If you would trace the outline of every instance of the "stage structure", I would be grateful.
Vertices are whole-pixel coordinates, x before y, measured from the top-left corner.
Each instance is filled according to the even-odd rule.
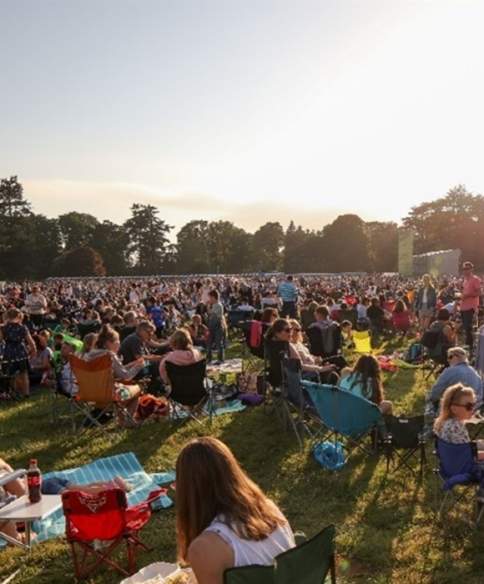
[[[413,260],[414,238],[414,232],[409,229],[400,228],[398,234],[398,271],[402,276],[413,276]]]
[[[446,274],[455,276],[459,275],[459,270],[461,254],[461,250],[457,249],[451,250],[442,250],[415,255],[413,257],[413,269],[414,275],[420,276],[426,273],[436,276]]]

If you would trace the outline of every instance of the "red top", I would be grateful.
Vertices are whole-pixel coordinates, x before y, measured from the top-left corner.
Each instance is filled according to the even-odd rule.
[[[471,310],[472,309],[477,310],[479,306],[479,300],[481,285],[481,280],[475,275],[471,275],[467,278],[464,278],[463,285],[462,297],[461,306],[461,311]]]

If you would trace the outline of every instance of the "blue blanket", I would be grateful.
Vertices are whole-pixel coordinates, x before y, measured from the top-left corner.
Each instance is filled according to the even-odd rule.
[[[127,494],[128,505],[134,505],[146,500],[150,492],[154,490],[159,486],[171,483],[175,480],[175,473],[156,473],[152,475],[145,472],[134,453],[130,452],[97,460],[84,466],[63,471],[56,471],[43,475],[44,480],[55,477],[65,479],[74,484],[87,484],[102,481],[107,481],[119,476],[126,480],[133,489]],[[37,541],[43,541],[65,534],[65,522],[62,509],[59,509],[47,518],[34,524],[33,529],[38,535]],[[160,497],[153,505],[154,509],[169,508],[173,503],[169,497]]]

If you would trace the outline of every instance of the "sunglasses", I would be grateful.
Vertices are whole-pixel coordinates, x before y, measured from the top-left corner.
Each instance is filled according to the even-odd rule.
[[[297,327],[293,327],[291,330],[298,332],[301,332],[302,329]]]
[[[476,402],[469,402],[465,404],[451,404],[457,407],[461,407],[465,409],[465,410],[469,412],[474,410],[475,406],[476,406]]]

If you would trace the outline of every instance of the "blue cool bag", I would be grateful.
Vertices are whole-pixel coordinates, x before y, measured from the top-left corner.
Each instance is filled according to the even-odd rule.
[[[345,465],[346,461],[343,446],[340,441],[334,442],[324,441],[315,445],[313,449],[313,455],[316,461],[324,468],[331,470],[339,470]]]

